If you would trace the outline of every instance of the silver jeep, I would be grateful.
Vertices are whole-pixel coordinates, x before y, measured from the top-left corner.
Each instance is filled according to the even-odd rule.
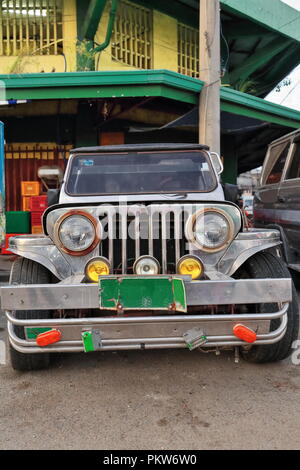
[[[223,166],[218,155],[201,145],[170,144],[146,144],[74,149],[71,154],[57,204],[51,205],[43,214],[44,234],[13,237],[10,241],[10,250],[19,255],[11,270],[10,285],[2,288],[2,308],[6,310],[12,365],[17,370],[27,370],[48,367],[52,352],[81,352],[119,350],[182,348],[191,350],[214,351],[218,354],[221,349],[231,349],[253,363],[281,360],[290,354],[292,344],[298,333],[298,304],[289,272],[282,261],[280,233],[276,230],[248,229],[244,224],[242,213],[235,203],[225,199],[228,188],[219,181]]]

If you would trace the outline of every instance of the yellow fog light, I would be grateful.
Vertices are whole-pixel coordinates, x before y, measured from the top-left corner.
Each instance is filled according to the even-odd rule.
[[[177,265],[177,272],[182,275],[189,275],[191,276],[193,280],[199,279],[203,274],[204,270],[203,264],[199,258],[194,256],[186,255],[180,259]]]
[[[106,258],[102,257],[98,257],[90,260],[87,264],[85,268],[85,273],[89,280],[93,282],[98,282],[98,277],[101,276],[105,276],[110,274],[110,264],[108,260]]]

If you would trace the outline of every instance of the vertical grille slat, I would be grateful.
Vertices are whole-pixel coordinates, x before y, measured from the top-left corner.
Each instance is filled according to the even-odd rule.
[[[154,230],[153,222],[154,224],[153,213],[151,209],[149,217],[149,228],[148,237],[149,251],[149,255],[152,256],[153,256],[153,246],[154,242],[153,238]]]
[[[180,228],[181,218],[181,214],[177,211],[175,209],[174,216],[174,227],[175,247],[175,257],[176,263],[180,258],[180,246],[181,232]]]
[[[101,211],[100,222],[103,218],[102,224],[106,224],[104,229],[107,231],[105,243],[101,244],[99,249],[101,254],[109,260],[111,265],[113,274],[123,274],[132,273],[132,268],[135,260],[143,255],[153,256],[160,262],[162,274],[176,273],[176,265],[181,256],[187,253],[186,242],[184,234],[184,221],[183,212],[177,208],[172,209],[158,205],[151,205],[146,210],[141,207],[133,206],[115,206],[107,207]]]
[[[165,274],[167,273],[167,225],[166,214],[163,210],[161,213],[162,220],[161,218],[161,234],[162,232],[161,244],[162,254],[161,252],[162,262],[162,273]]]
[[[120,212],[121,220],[121,230],[122,250],[122,254],[121,258],[122,262],[122,274],[126,274],[127,272],[127,237],[128,233],[127,218],[127,212],[125,208],[121,208]]]
[[[136,212],[135,217],[135,256],[137,260],[140,256],[140,217],[140,213],[138,212]]]
[[[108,213],[108,258],[111,266],[113,269],[114,263],[114,238],[115,234],[114,225],[114,217],[113,213],[109,212]]]

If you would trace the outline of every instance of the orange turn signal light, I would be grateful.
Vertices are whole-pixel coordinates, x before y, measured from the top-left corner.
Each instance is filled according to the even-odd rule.
[[[60,341],[61,337],[62,336],[60,331],[55,329],[39,334],[36,338],[36,342],[38,346],[43,347],[44,347],[57,342]]]
[[[241,324],[238,324],[234,326],[233,331],[234,335],[240,339],[248,343],[252,343],[256,341],[257,337],[256,333],[254,331],[247,327]]]

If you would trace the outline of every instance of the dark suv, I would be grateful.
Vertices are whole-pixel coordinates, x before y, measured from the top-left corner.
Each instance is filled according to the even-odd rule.
[[[271,143],[268,149],[263,167],[261,181],[261,185],[254,198],[254,222],[256,227],[273,228],[278,228],[281,232],[283,243],[283,251],[289,268],[300,272],[300,129],[297,130]]]

